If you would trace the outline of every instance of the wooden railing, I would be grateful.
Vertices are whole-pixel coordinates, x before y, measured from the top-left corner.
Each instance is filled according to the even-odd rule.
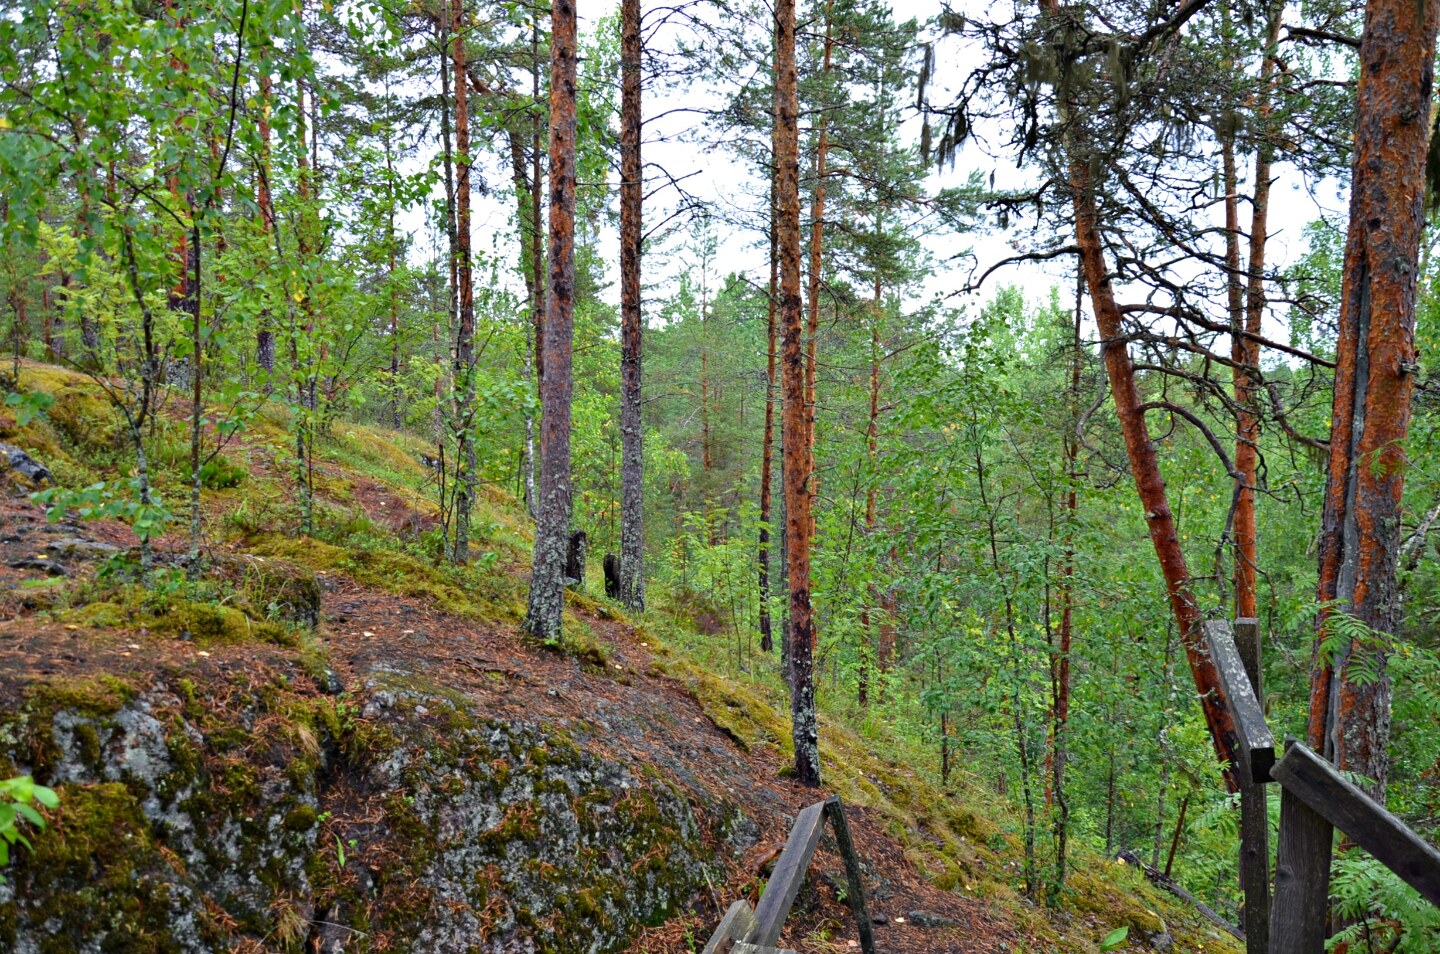
[[[827,819],[831,822],[837,845],[846,865],[848,900],[857,919],[862,954],[876,954],[872,928],[866,905],[860,866],[840,799],[833,796],[824,801],[812,804],[800,812],[758,904],[753,910],[746,900],[738,900],[729,907],[704,949],[703,954],[795,954],[775,947],[802,883]]]
[[[1236,725],[1240,747],[1235,769],[1241,792],[1242,885],[1246,901],[1245,936],[1248,954],[1324,954],[1332,845],[1335,828],[1373,856],[1432,903],[1440,907],[1440,853],[1303,743],[1287,738],[1282,756],[1277,761],[1274,740],[1263,714],[1257,620],[1237,620],[1233,634],[1230,624],[1216,620],[1205,624],[1206,640],[1219,672],[1226,705]],[[1270,893],[1268,829],[1264,786],[1273,781],[1281,787],[1281,812],[1273,897]]]

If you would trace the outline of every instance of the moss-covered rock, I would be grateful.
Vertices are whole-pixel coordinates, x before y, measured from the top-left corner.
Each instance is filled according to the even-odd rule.
[[[597,756],[560,727],[485,719],[453,691],[398,677],[373,684],[359,700],[297,694],[282,683],[259,687],[222,708],[211,703],[220,688],[184,678],[142,689],[112,680],[38,687],[0,733],[0,750],[16,768],[60,789],[62,803],[31,853],[18,853],[0,892],[0,948],[26,952],[112,951],[215,952],[247,947],[300,951],[308,943],[330,950],[603,952],[624,948],[639,929],[673,914],[705,882],[710,857],[684,792],[659,772],[637,773]]]

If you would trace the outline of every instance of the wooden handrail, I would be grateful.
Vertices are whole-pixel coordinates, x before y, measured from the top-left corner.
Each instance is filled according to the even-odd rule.
[[[835,795],[823,801],[807,806],[798,816],[758,906],[752,911],[748,902],[739,899],[729,907],[704,949],[702,954],[795,954],[775,947],[803,881],[827,818],[834,829],[837,845],[846,865],[850,905],[856,916],[863,954],[875,954],[873,934],[865,900],[861,870],[840,799]]]
[[[1243,786],[1268,782],[1270,769],[1276,759],[1274,739],[1232,636],[1229,624],[1222,621],[1210,621],[1204,624],[1204,630],[1212,660],[1216,666],[1225,703],[1235,723],[1241,751],[1236,768]]]
[[[1268,924],[1256,925],[1247,917],[1246,943],[1249,954],[1323,954],[1325,946],[1328,892],[1334,828],[1340,830],[1432,903],[1440,907],[1440,852],[1308,747],[1288,738],[1282,758],[1276,761],[1273,735],[1265,721],[1259,692],[1258,633],[1245,632],[1255,659],[1243,660],[1227,622],[1211,621],[1203,626],[1208,646],[1218,671],[1225,704],[1236,724],[1241,751],[1236,770],[1242,781],[1242,794],[1273,780],[1281,786],[1281,816],[1274,891]],[[1246,856],[1268,857],[1268,845],[1241,845]],[[1256,886],[1246,883],[1247,897],[1256,892]],[[1254,625],[1250,619],[1236,625]]]
[[[1440,851],[1421,838],[1402,821],[1345,777],[1328,762],[1299,742],[1287,740],[1284,757],[1270,770],[1273,778],[1331,824],[1368,852],[1433,904],[1440,907]]]

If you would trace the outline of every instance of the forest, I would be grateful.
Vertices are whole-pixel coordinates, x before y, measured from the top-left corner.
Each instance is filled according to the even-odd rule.
[[[895,838],[931,885],[1018,925],[1011,941],[895,942],[881,950],[1229,950],[1224,932],[1205,943],[1088,907],[1098,868],[1140,867],[1251,945],[1284,871],[1281,788],[1250,783],[1232,697],[1206,638],[1211,621],[1257,621],[1251,683],[1276,742],[1297,739],[1431,845],[1440,840],[1440,388],[1426,360],[1440,347],[1440,146],[1433,92],[1438,6],[1429,0],[806,0],[4,0],[0,20],[0,471],[0,947],[18,951],[701,950],[741,861],[696,861],[731,809],[781,817],[635,748],[686,709],[659,689],[662,668],[791,808],[839,790],[862,805],[861,848]],[[598,878],[586,853],[467,869],[464,891],[434,887],[448,815],[512,804],[495,777],[436,808],[454,765],[608,759],[623,745],[651,813],[626,823],[626,839],[672,824],[706,831],[684,863],[658,836],[629,871],[659,851],[688,888]],[[1440,951],[1440,910],[1353,839],[1337,837],[1319,891],[1316,951]],[[972,846],[946,861],[917,862],[931,815],[976,800],[982,819],[934,825]],[[185,839],[211,827],[235,833],[228,861]],[[926,785],[926,796],[895,796],[870,758]],[[147,853],[121,871],[106,838],[121,830]],[[423,773],[381,757],[435,744]],[[423,915],[446,904],[469,913],[447,934]],[[651,913],[629,921],[612,906],[654,892]],[[1257,825],[1261,898],[1244,887]],[[517,810],[483,824],[528,831]],[[561,910],[597,934],[568,938]]]

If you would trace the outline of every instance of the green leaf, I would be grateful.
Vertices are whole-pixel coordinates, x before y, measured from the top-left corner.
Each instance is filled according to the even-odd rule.
[[[1113,951],[1122,945],[1128,938],[1129,926],[1122,926],[1109,933],[1101,942],[1100,949],[1103,952]]]

